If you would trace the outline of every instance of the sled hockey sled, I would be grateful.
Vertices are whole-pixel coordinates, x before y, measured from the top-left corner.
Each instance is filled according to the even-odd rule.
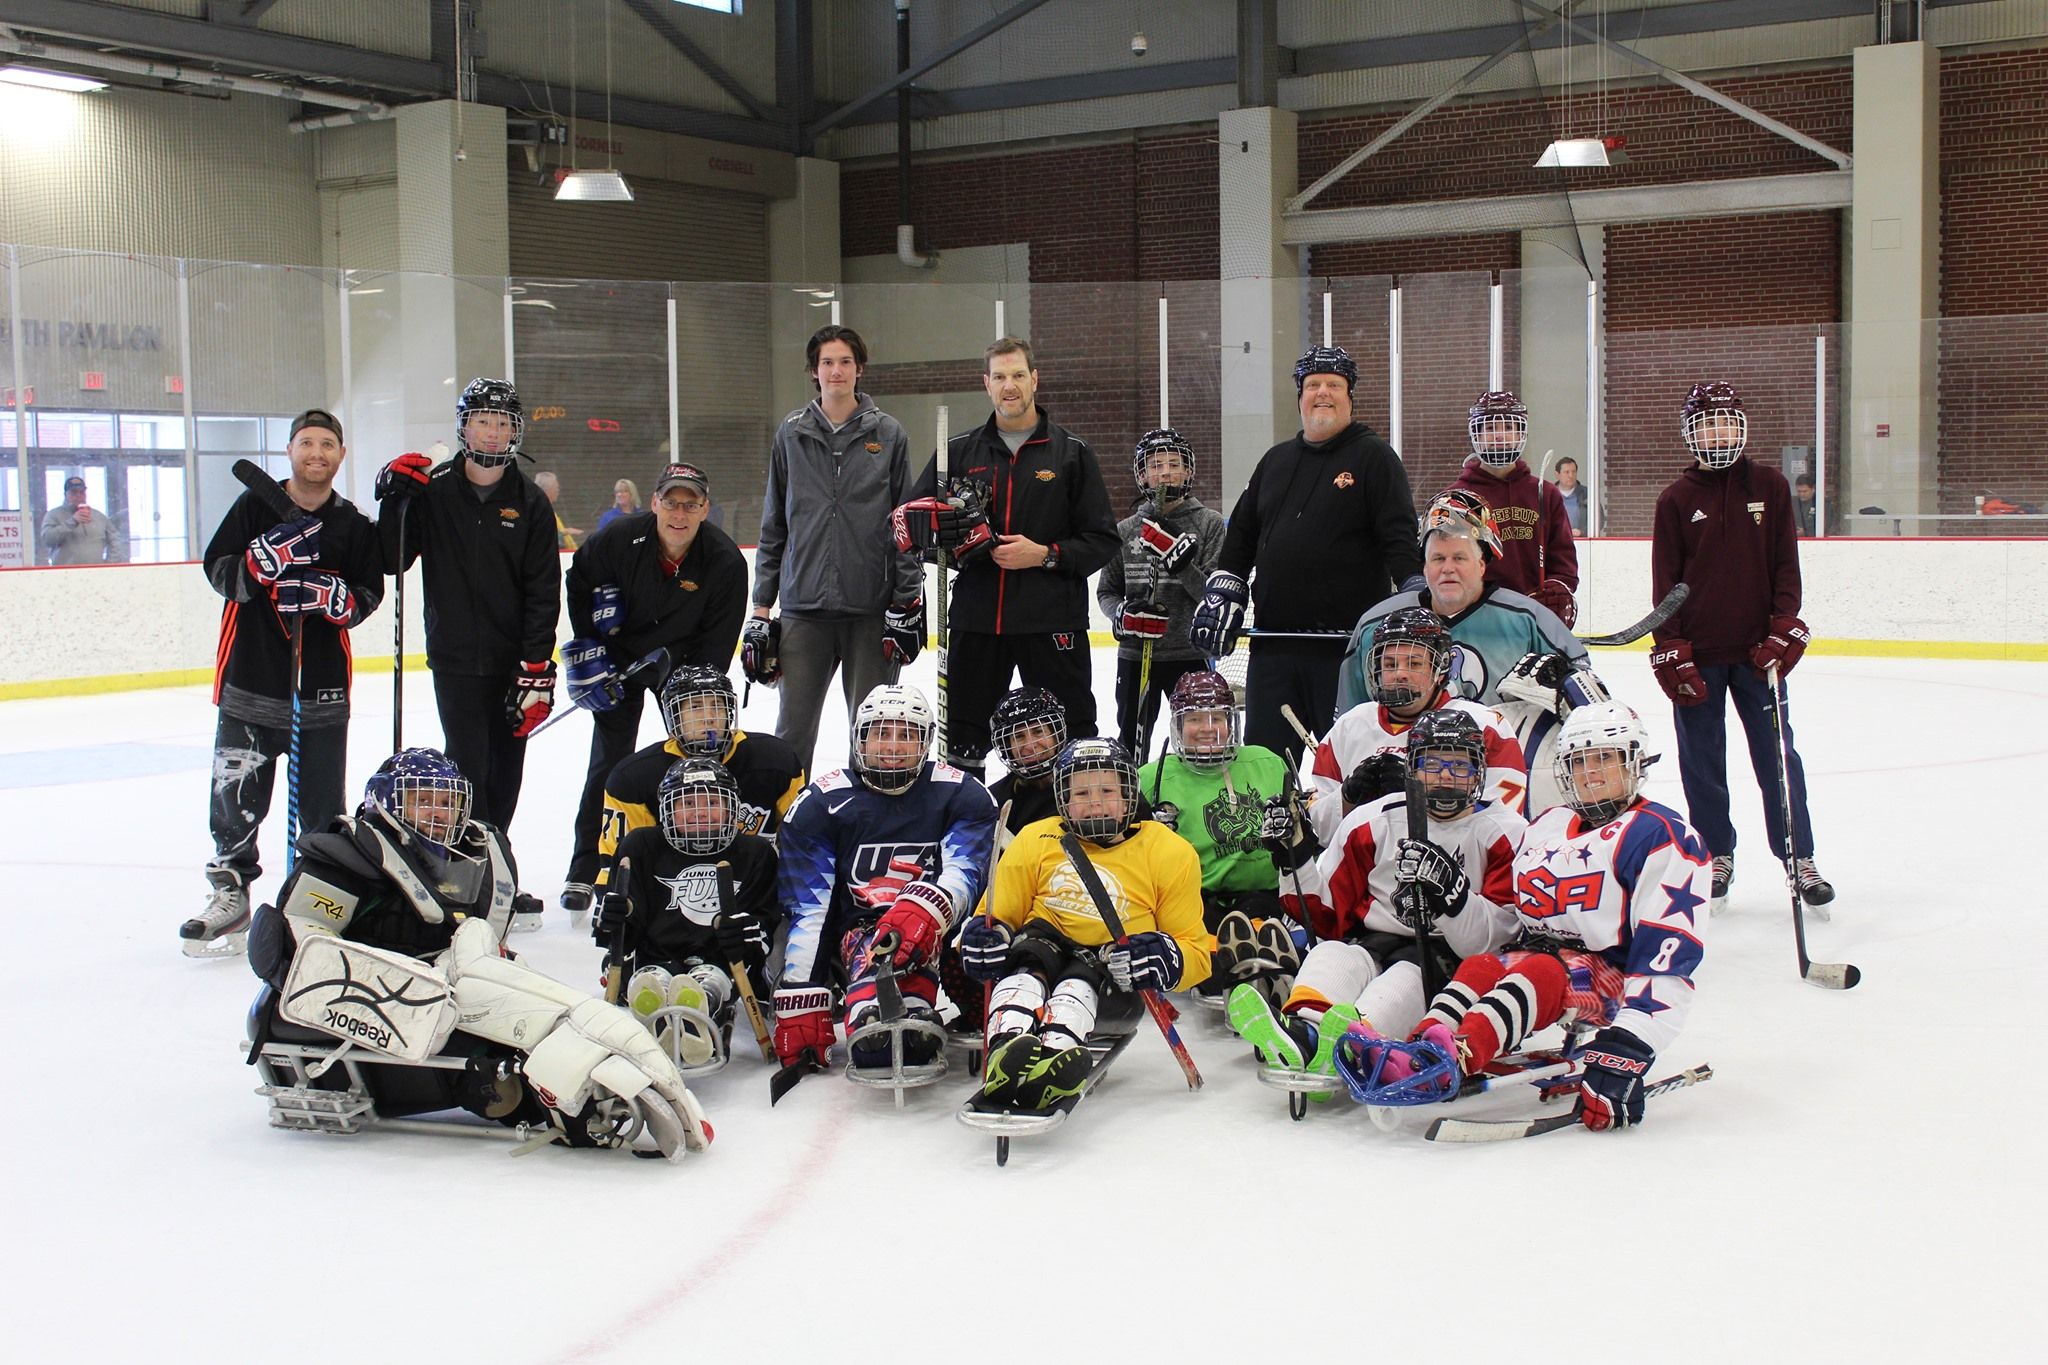
[[[892,1091],[898,1109],[903,1108],[905,1091],[930,1086],[948,1074],[947,1032],[934,1015],[912,1017],[906,1013],[893,962],[896,942],[892,933],[877,940],[873,947],[876,982],[877,1018],[847,1034],[844,1076],[858,1085]],[[923,1039],[930,1049],[930,1061],[913,1063],[906,1060],[906,1040],[911,1037]],[[879,1046],[887,1048],[887,1066],[857,1066],[856,1054]]]
[[[1114,1061],[1130,1043],[1142,1021],[1142,1012],[1135,998],[1129,998],[1128,1014],[1111,1006],[1111,1001],[1125,998],[1109,997],[1095,1031],[1082,1045],[1091,1055],[1090,1071],[1077,1092],[1047,1109],[1024,1109],[990,1100],[978,1087],[955,1114],[961,1124],[994,1135],[997,1166],[1006,1166],[1012,1137],[1037,1138],[1059,1127],[1105,1077]]]

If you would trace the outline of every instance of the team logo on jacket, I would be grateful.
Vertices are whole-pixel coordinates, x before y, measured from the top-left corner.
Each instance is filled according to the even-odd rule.
[[[1356,481],[1354,475],[1348,470],[1337,473],[1333,479],[1333,485],[1340,490],[1348,489],[1354,485]]]
[[[1045,482],[1052,482],[1056,477],[1056,471],[1049,469],[1042,469],[1034,471],[1034,476],[1038,481]]]
[[[710,925],[719,912],[716,867],[706,865],[683,867],[674,878],[656,877],[669,893],[668,910],[681,914],[688,922],[697,925]]]
[[[1756,525],[1760,526],[1763,518],[1765,504],[1761,502],[1750,502],[1747,506]]]
[[[867,453],[874,454],[880,454],[883,448],[879,442],[870,441],[865,444],[865,449]]]
[[[1071,652],[1074,642],[1074,634],[1065,632],[1053,632],[1050,637],[1056,650],[1064,652]]]
[[[937,866],[937,847],[933,844],[900,843],[870,843],[856,847],[847,880],[848,892],[857,904],[879,911],[888,907],[906,885],[924,878],[927,870]]]
[[[506,507],[498,510],[502,521],[508,523],[518,521],[520,514],[516,508]]]
[[[699,585],[697,581],[688,579],[678,579],[678,585],[684,590],[690,592],[694,592],[699,590]]]

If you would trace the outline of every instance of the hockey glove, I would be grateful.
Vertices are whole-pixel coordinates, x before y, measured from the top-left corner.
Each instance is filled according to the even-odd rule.
[[[246,565],[251,576],[267,587],[275,586],[289,570],[315,564],[319,556],[321,523],[315,517],[303,516],[270,528],[250,541],[247,548]]]
[[[557,671],[554,661],[550,659],[517,664],[512,685],[507,697],[507,715],[514,739],[525,739],[547,718],[553,708]]]
[[[1001,979],[1007,973],[1013,936],[1008,926],[987,916],[976,916],[963,927],[959,940],[962,965],[967,974],[974,979],[989,982]]]
[[[773,1008],[776,1016],[774,1045],[778,1060],[784,1067],[795,1063],[807,1049],[813,1051],[818,1062],[822,1064],[834,1040],[834,1030],[830,1015],[831,991],[821,985],[779,988],[773,996]]]
[[[876,939],[893,933],[899,939],[893,961],[899,969],[916,967],[933,960],[937,942],[950,926],[953,918],[953,905],[950,894],[929,881],[915,881],[904,887],[876,924]]]
[[[1404,789],[1407,770],[1406,758],[1399,752],[1384,751],[1367,756],[1357,764],[1342,784],[1342,799],[1348,811]]]
[[[295,571],[280,579],[273,590],[277,611],[282,615],[318,613],[333,624],[344,627],[351,625],[356,601],[347,584],[339,575],[327,570]]]
[[[714,932],[719,951],[724,960],[756,972],[767,960],[769,952],[769,936],[766,928],[757,916],[749,911],[734,909],[720,913],[714,924]]]
[[[625,605],[622,591],[617,585],[605,584],[593,589],[591,618],[594,631],[599,635],[606,637],[616,636],[625,622]]]
[[[1575,625],[1577,608],[1573,590],[1560,579],[1547,578],[1528,595],[1535,601],[1552,611],[1568,629]]]
[[[1237,575],[1220,569],[1208,575],[1202,599],[1196,609],[1189,634],[1190,645],[1212,657],[1225,657],[1235,648],[1249,600],[1248,582]]]
[[[1157,639],[1166,635],[1169,625],[1169,618],[1161,609],[1151,603],[1127,600],[1119,609],[1116,632],[1120,638],[1137,639]]]
[[[1770,619],[1770,633],[1750,651],[1750,662],[1760,676],[1767,676],[1768,669],[1776,663],[1780,678],[1786,677],[1804,654],[1810,639],[1807,625],[1796,616],[1776,615]]]
[[[765,686],[774,686],[782,675],[779,653],[780,621],[756,616],[747,621],[742,635],[741,658],[743,671],[748,681]]]
[[[408,499],[426,490],[428,485],[433,462],[427,455],[411,451],[390,461],[379,473],[374,484],[374,497],[380,501],[391,498]]]
[[[1267,800],[1263,806],[1258,833],[1259,842],[1271,855],[1276,865],[1284,872],[1297,869],[1314,858],[1321,848],[1310,828],[1300,817],[1298,804],[1291,795],[1277,795]]]
[[[1438,914],[1454,917],[1465,907],[1469,893],[1469,879],[1461,866],[1433,841],[1403,838],[1397,845],[1394,869],[1397,881],[1416,886],[1430,897]]]
[[[1114,945],[1105,952],[1104,964],[1117,985],[1126,990],[1172,990],[1183,974],[1182,954],[1175,940],[1161,932],[1147,931],[1130,936],[1126,942]]]
[[[982,511],[958,499],[927,497],[908,502],[895,509],[891,518],[892,535],[897,551],[932,558],[939,549],[950,553],[957,563],[966,564],[988,553],[993,547],[993,534]]]
[[[1590,1046],[1580,1056],[1585,1068],[1581,1081],[1579,1119],[1591,1131],[1619,1130],[1643,1121],[1646,1075],[1655,1055],[1649,1047],[1625,1029],[1609,1027],[1596,1034]]]
[[[629,896],[618,890],[608,890],[598,897],[596,910],[592,917],[592,929],[594,940],[601,946],[608,948],[614,936],[629,923],[632,915],[632,908]]]
[[[563,646],[561,652],[568,694],[572,704],[595,713],[612,710],[624,699],[624,688],[603,644],[593,639],[577,638]]]
[[[1151,818],[1169,830],[1178,833],[1178,824],[1180,817],[1179,807],[1174,803],[1163,800],[1153,805]]]
[[[925,635],[925,619],[923,603],[920,596],[907,603],[891,606],[884,614],[882,649],[885,661],[900,667],[914,662],[922,648]]]
[[[1139,543],[1157,559],[1159,569],[1168,574],[1176,573],[1197,552],[1198,538],[1193,532],[1175,533],[1149,519],[1142,519],[1139,528]]]
[[[1653,648],[1650,655],[1650,662],[1657,681],[1668,697],[1680,707],[1696,705],[1706,700],[1708,688],[1692,658],[1692,648],[1688,640],[1673,639]]]

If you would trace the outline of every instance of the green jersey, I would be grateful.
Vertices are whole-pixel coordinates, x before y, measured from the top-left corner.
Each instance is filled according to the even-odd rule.
[[[1264,746],[1243,745],[1227,768],[1196,769],[1172,754],[1140,770],[1140,788],[1148,799],[1171,804],[1179,811],[1178,832],[1194,846],[1200,859],[1203,892],[1233,893],[1250,890],[1274,890],[1278,884],[1277,871],[1269,853],[1259,845],[1258,834],[1264,801],[1283,792],[1289,778],[1283,758]]]

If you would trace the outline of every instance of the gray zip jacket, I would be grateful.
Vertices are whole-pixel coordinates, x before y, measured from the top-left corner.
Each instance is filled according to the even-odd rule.
[[[1170,621],[1166,632],[1153,646],[1156,660],[1181,661],[1205,657],[1189,644],[1188,633],[1208,572],[1216,566],[1226,533],[1225,519],[1190,493],[1169,513],[1161,514],[1149,497],[1117,526],[1122,546],[1119,555],[1108,562],[1097,581],[1096,598],[1115,631],[1124,602],[1136,587],[1138,596],[1150,596],[1155,605],[1163,607]],[[1156,571],[1157,559],[1139,543],[1140,525],[1149,517],[1175,534],[1194,532],[1198,537],[1197,549],[1175,576],[1168,577]],[[1139,658],[1143,641],[1118,635],[1118,653],[1121,658]]]
[[[907,437],[901,425],[861,393],[853,416],[834,433],[815,401],[789,414],[776,431],[769,458],[752,599],[756,607],[780,606],[785,615],[830,617],[879,616],[895,601],[910,601],[921,594],[922,576],[917,559],[895,552],[890,523],[891,512],[906,499],[910,480]]]

